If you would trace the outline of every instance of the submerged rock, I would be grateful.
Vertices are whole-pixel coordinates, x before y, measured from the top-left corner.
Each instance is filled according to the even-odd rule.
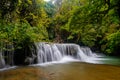
[[[35,56],[33,53],[31,57],[28,56],[26,57],[24,62],[26,63],[24,64],[34,64],[36,58],[37,58],[36,54]]]

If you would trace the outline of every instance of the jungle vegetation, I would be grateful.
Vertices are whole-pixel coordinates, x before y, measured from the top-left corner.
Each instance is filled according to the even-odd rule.
[[[5,49],[5,45],[14,45],[14,49],[21,48],[21,46],[29,45],[32,43],[44,41],[49,42],[70,43],[76,43],[81,45],[88,46],[96,51],[99,51],[104,53],[108,55],[120,55],[120,8],[119,3],[120,5],[120,0],[52,0],[48,2],[46,2],[43,0],[1,0],[0,3],[0,45],[1,49]]]

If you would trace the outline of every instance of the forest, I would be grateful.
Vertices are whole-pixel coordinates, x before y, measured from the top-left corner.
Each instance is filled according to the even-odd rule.
[[[75,43],[83,46],[87,46],[91,48],[93,51],[97,52],[101,52],[107,55],[118,56],[120,56],[120,4],[120,0],[51,0],[47,2],[43,0],[0,0],[0,49],[3,50],[9,51],[13,50],[24,49],[27,47],[31,48],[33,44],[37,42],[44,42],[65,43]],[[9,48],[10,44],[11,45],[15,46],[13,48]]]

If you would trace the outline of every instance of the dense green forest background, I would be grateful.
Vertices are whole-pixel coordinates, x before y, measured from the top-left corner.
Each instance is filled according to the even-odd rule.
[[[14,45],[14,49],[18,49],[19,48],[29,46],[33,43],[43,41],[49,42],[70,43],[75,43],[79,44],[83,46],[88,46],[93,50],[102,52],[108,55],[120,55],[120,8],[119,3],[120,5],[120,0],[52,0],[48,2],[46,2],[43,0],[1,0],[0,3],[0,48],[6,50],[5,45]]]

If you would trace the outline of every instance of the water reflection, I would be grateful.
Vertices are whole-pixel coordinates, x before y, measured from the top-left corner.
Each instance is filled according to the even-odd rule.
[[[120,67],[118,64],[117,66],[98,64],[91,64],[79,62],[68,62],[70,63],[55,64],[44,66],[35,66],[23,67],[19,67],[15,69],[8,70],[0,72],[0,80],[119,80],[120,78]]]

